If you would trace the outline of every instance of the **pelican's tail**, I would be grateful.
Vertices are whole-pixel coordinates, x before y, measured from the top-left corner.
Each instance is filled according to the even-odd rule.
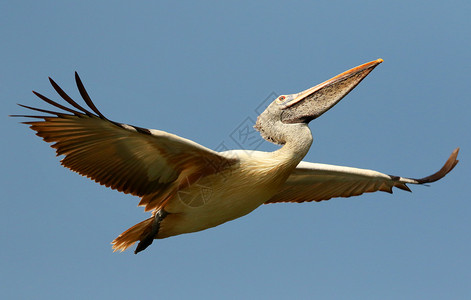
[[[154,229],[155,226],[153,226],[156,218],[152,217],[145,220],[135,225],[128,229],[117,237],[117,238],[112,241],[112,247],[114,251],[123,251],[132,246],[135,242],[140,241],[144,239],[150,235]],[[154,236],[151,237],[153,240]]]

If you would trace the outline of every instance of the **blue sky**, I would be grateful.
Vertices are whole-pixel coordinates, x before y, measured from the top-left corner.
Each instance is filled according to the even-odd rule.
[[[0,72],[3,139],[0,181],[3,193],[0,212],[0,295],[6,299],[61,299],[68,297],[97,299],[162,298],[191,298],[308,299],[471,299],[471,240],[471,203],[469,199],[471,106],[469,94],[471,62],[470,1],[290,1],[221,1],[128,2],[64,1],[3,1],[0,5],[0,23],[2,66]],[[454,148],[461,146],[459,166],[445,178],[429,187],[413,186],[413,194],[397,190],[393,195],[378,193],[317,203],[264,205],[246,217],[203,232],[156,241],[145,253],[113,253],[109,244],[120,232],[149,216],[137,206],[138,198],[112,191],[61,167],[52,149],[25,126],[6,115],[26,112],[15,104],[38,105],[32,89],[58,100],[46,77],[51,76],[73,97],[79,99],[72,72],[78,71],[97,107],[112,120],[175,133],[214,149],[222,144],[230,148],[246,147],[234,132],[256,118],[259,107],[269,95],[299,92],[348,69],[380,57],[385,60],[343,102],[311,124],[315,142],[304,160],[372,169],[400,176],[421,177],[438,170]],[[271,144],[254,142],[253,147],[268,151],[275,149]]]

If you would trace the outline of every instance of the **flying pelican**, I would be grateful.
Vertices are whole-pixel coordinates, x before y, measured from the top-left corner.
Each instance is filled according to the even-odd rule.
[[[264,139],[281,146],[278,150],[271,152],[236,150],[217,152],[202,146],[192,141],[163,131],[138,127],[109,120],[94,105],[77,73],[75,78],[78,89],[89,109],[84,108],[71,98],[49,77],[50,82],[57,93],[73,108],[67,107],[33,91],[41,100],[62,110],[58,112],[22,105],[23,107],[46,115],[13,115],[37,119],[24,122],[55,149],[58,156],[63,154],[62,165],[107,187],[141,197],[139,205],[152,212],[152,216],[125,231],[112,242],[114,251],[123,251],[138,241],[136,254],[149,246],[154,240],[204,230],[244,216],[263,204],[283,202],[303,202],[327,200],[336,197],[348,197],[370,192],[380,191],[392,193],[393,187],[409,191],[407,184],[421,184],[433,182],[442,178],[456,166],[459,148],[455,149],[442,168],[434,174],[420,179],[393,176],[370,170],[301,161],[309,150],[313,139],[307,123],[321,115],[335,105],[384,60],[378,59],[349,70],[302,92],[277,97],[258,118],[254,127],[259,131]]]

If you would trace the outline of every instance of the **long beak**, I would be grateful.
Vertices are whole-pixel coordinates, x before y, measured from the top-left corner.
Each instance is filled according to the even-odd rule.
[[[282,122],[289,123],[308,122],[318,117],[331,108],[336,104],[354,88],[378,65],[384,61],[381,59],[377,59],[346,71],[324,82],[306,90],[294,95],[286,102],[281,104],[283,109]]]

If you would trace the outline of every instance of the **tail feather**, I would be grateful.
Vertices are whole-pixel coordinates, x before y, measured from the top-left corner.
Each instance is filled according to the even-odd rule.
[[[112,245],[113,251],[120,251],[122,252],[134,244],[134,243],[143,239],[153,230],[154,217],[145,220],[135,225],[128,229],[117,237],[117,238],[112,241]]]

